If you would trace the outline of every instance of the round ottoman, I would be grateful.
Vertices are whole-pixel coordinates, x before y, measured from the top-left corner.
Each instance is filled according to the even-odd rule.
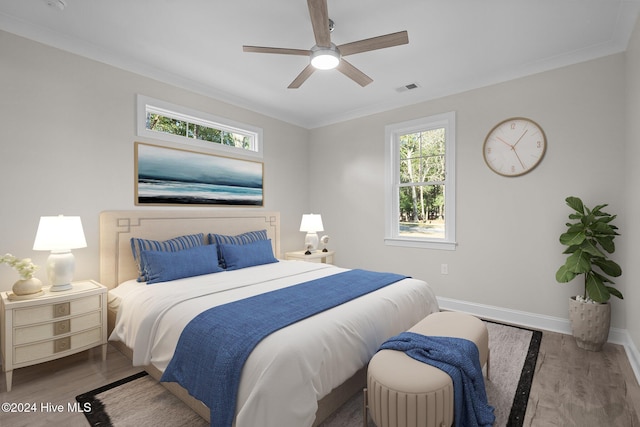
[[[374,355],[368,366],[366,401],[371,416],[377,427],[439,427],[452,425],[454,414],[453,384],[449,375],[439,369],[411,358],[401,351],[381,350]],[[467,314],[455,312],[439,312],[430,315],[412,327],[408,331],[429,336],[442,336],[464,338],[474,342],[478,347],[481,366],[487,365],[487,379],[489,374],[488,332],[484,323],[476,317]]]

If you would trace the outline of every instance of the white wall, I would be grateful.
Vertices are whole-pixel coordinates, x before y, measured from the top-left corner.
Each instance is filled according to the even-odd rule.
[[[625,215],[627,219],[623,249],[625,254],[624,261],[626,280],[625,300],[628,308],[627,312],[626,327],[637,349],[640,349],[640,296],[640,285],[638,281],[640,274],[640,245],[640,225],[638,221],[640,217],[640,199],[638,189],[640,185],[640,134],[640,74],[640,19],[637,23],[626,54],[626,75],[627,109],[626,117],[627,125],[625,176]],[[640,366],[636,366],[636,375],[640,377]],[[640,354],[636,354],[636,360],[640,364]]]
[[[282,211],[283,251],[298,249],[303,236],[297,229],[302,212],[321,212],[340,266],[400,271],[429,281],[441,297],[566,319],[568,296],[580,292],[580,284],[557,285],[553,274],[563,260],[562,247],[557,240],[569,211],[563,201],[568,194],[582,197],[588,204],[609,203],[612,211],[619,214],[618,223],[622,233],[616,258],[625,270],[618,282],[626,300],[614,302],[613,327],[628,328],[636,347],[640,347],[640,291],[633,280],[640,274],[637,263],[640,229],[634,220],[640,214],[640,203],[636,196],[640,175],[636,168],[640,154],[640,81],[640,37],[637,25],[629,52],[400,109],[310,131],[165,84],[0,32],[0,234],[0,253],[10,252],[43,265],[48,254],[31,250],[40,215],[82,215],[89,247],[74,251],[78,264],[76,278],[98,278],[98,212],[115,209],[154,209],[135,207],[133,199],[133,145],[135,137],[135,94],[140,93],[264,128],[265,144],[265,208]],[[457,111],[458,249],[452,252],[384,246],[384,125],[448,111]],[[520,178],[503,178],[490,172],[482,160],[481,147],[487,132],[495,123],[509,116],[527,116],[539,122],[546,131],[549,145],[546,157],[536,170]],[[6,266],[0,268],[0,290],[9,290],[18,275]],[[449,264],[449,275],[440,275],[441,263]]]
[[[282,251],[298,249],[302,237],[297,229],[301,215],[305,212],[309,204],[306,166],[308,157],[308,131],[258,114],[21,38],[5,32],[0,32],[0,232],[0,253],[10,252],[19,257],[30,257],[41,266],[45,264],[48,253],[31,251],[40,215],[81,215],[88,244],[88,248],[73,250],[76,257],[76,278],[99,278],[98,251],[98,220],[100,211],[119,209],[153,209],[134,206],[134,141],[143,139],[135,136],[135,100],[138,93],[263,128],[264,133],[265,193],[265,209],[280,210],[283,233]],[[19,276],[7,266],[0,266],[0,290],[9,290]],[[46,282],[43,267],[36,276]]]
[[[582,197],[586,204],[610,203],[610,211],[619,214],[618,224],[624,234],[628,220],[624,211],[625,57],[620,54],[364,118],[311,130],[311,210],[321,214],[339,265],[403,272],[430,282],[439,296],[563,319],[567,318],[568,297],[581,292],[581,283],[557,284],[554,273],[564,260],[558,239],[570,211],[563,200],[570,195]],[[389,124],[448,111],[457,111],[457,250],[451,251],[390,247],[383,244],[385,204],[384,193],[384,127]],[[539,123],[547,133],[548,147],[544,160],[534,171],[522,177],[506,178],[491,172],[482,159],[482,145],[487,132],[499,121],[514,116],[528,117]],[[614,301],[613,327],[625,328],[625,304]],[[625,275],[618,282],[624,294],[631,276]],[[449,275],[439,274],[442,262],[448,264]]]

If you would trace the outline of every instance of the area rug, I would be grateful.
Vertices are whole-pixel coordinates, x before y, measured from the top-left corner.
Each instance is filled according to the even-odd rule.
[[[488,401],[495,409],[494,413],[496,416],[495,427],[521,427],[523,423],[543,332],[493,322],[485,321],[489,332],[490,366],[490,379],[485,381]],[[320,427],[359,427],[363,425],[362,412],[362,395],[356,395],[322,423]],[[369,418],[368,427],[375,427],[374,423]]]
[[[142,372],[80,395],[75,398],[82,405],[88,403],[92,410],[84,414],[92,427],[164,426],[208,426],[206,422],[145,372]],[[522,427],[542,335],[542,332],[491,322],[485,322],[489,331],[489,342],[491,365],[490,380],[486,381],[487,396],[490,404],[495,407],[496,426]],[[359,392],[320,425],[323,427],[359,427],[363,426],[362,396]],[[374,423],[369,419],[369,426],[375,427]]]

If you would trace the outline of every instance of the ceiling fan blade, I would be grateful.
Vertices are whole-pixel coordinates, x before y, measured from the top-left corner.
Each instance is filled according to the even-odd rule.
[[[330,47],[331,43],[329,25],[329,18],[328,13],[327,0],[307,0],[310,15],[314,34],[317,46],[324,47]]]
[[[298,55],[305,56],[310,56],[310,50],[297,49],[283,48],[267,47],[255,46],[243,46],[243,51],[246,52],[264,53],[277,54]]]
[[[345,75],[350,78],[363,87],[371,83],[373,80],[368,76],[348,62],[343,58],[342,58],[339,64],[336,69]]]
[[[394,33],[353,42],[337,46],[342,56],[343,56],[380,49],[406,44],[408,44],[408,31],[402,31],[400,32]]]
[[[302,70],[302,71],[293,81],[288,87],[290,89],[295,89],[300,87],[309,77],[315,70],[315,69],[310,63],[309,65]]]

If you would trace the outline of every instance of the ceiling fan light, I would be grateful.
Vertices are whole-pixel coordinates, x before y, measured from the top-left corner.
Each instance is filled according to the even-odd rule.
[[[328,70],[337,67],[340,61],[340,53],[334,48],[327,48],[313,51],[311,55],[311,65],[317,69],[322,70]]]

